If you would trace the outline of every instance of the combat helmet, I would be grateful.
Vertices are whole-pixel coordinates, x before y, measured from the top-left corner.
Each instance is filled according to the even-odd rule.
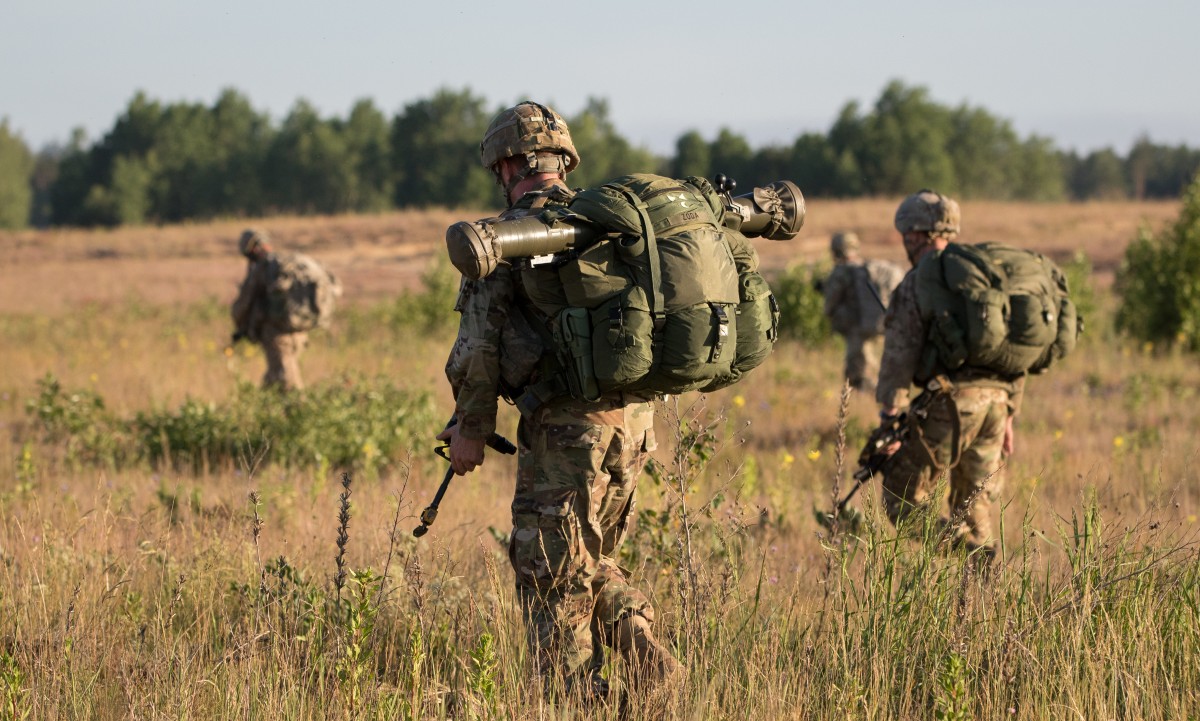
[[[250,258],[255,250],[261,249],[269,252],[271,249],[269,234],[264,230],[256,228],[247,228],[241,235],[238,242],[238,250],[244,256]]]
[[[480,144],[481,160],[484,167],[492,171],[499,181],[498,163],[508,157],[525,157],[526,165],[516,181],[535,173],[568,173],[576,169],[581,161],[572,141],[567,123],[561,116],[547,106],[529,101],[523,101],[515,106],[502,111],[491,121]]]
[[[902,233],[913,232],[927,232],[934,236],[952,236],[960,231],[960,211],[957,202],[932,190],[924,189],[905,198],[897,209],[894,223],[897,230]]]
[[[830,246],[832,254],[836,259],[843,260],[856,256],[860,248],[860,242],[858,236],[852,232],[838,232],[833,234]]]

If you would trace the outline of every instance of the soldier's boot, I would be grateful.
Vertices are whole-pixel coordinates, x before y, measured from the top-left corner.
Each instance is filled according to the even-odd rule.
[[[684,667],[655,637],[651,631],[649,622],[641,613],[634,612],[624,616],[616,623],[615,634],[616,647],[629,665],[632,691],[636,692],[657,688],[667,689],[682,679]]]

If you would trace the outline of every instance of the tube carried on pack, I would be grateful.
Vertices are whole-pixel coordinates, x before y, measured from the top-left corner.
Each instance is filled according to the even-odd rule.
[[[452,264],[468,279],[478,279],[491,275],[502,261],[548,255],[588,246],[609,231],[581,216],[567,215],[551,219],[541,216],[507,220],[485,219],[472,222],[459,222],[449,227],[446,235],[447,247]],[[791,240],[803,225],[806,209],[802,193],[792,181],[781,180],[753,189],[750,193],[729,197],[727,206],[721,211],[724,224],[748,237],[763,237],[773,240]]]
[[[470,279],[486,277],[502,262],[512,263],[521,275],[521,286],[548,323],[547,338],[554,347],[572,397],[591,401],[610,391],[669,394],[726,387],[765,360],[776,340],[779,308],[758,268],[758,257],[745,234],[785,240],[796,236],[804,220],[804,199],[796,185],[783,180],[736,198],[731,196],[732,183],[723,181],[721,193],[702,177],[678,179],[636,173],[576,193],[567,205],[528,218],[457,223],[446,232],[451,262]],[[538,262],[516,260],[541,255]]]

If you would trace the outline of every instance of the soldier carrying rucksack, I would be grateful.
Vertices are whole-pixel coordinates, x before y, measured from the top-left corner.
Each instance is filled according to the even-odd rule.
[[[757,255],[741,233],[724,225],[722,192],[705,179],[628,175],[585,190],[573,191],[564,180],[581,162],[564,118],[545,105],[526,101],[501,112],[492,121],[481,143],[481,161],[499,183],[507,208],[499,218],[454,224],[447,232],[449,258],[464,275],[456,305],[460,328],[445,368],[455,399],[454,423],[442,432],[454,472],[464,475],[485,462],[484,445],[495,432],[498,399],[505,398],[519,409],[517,473],[508,550],[533,662],[550,692],[559,687],[597,701],[608,694],[605,645],[623,659],[628,683],[640,691],[677,682],[684,669],[654,627],[654,607],[617,561],[621,544],[634,519],[638,481],[655,441],[653,399],[663,394],[721,388],[736,382],[768,356],[776,336],[779,310],[757,268]],[[744,202],[769,209],[758,216],[767,237],[794,235],[803,216],[802,195],[793,186],[762,191]]]
[[[905,273],[900,267],[888,261],[862,258],[858,236],[851,232],[837,232],[831,238],[831,252],[835,265],[822,285],[825,315],[829,318],[833,330],[845,339],[844,369],[846,380],[857,390],[870,391],[875,388],[883,339],[885,313],[892,293]]]
[[[881,429],[892,425],[907,406],[905,441],[887,447],[892,456],[883,467],[883,502],[889,519],[914,531],[913,514],[930,511],[935,501],[932,494],[940,477],[949,474],[949,518],[941,521],[949,540],[991,560],[999,544],[992,527],[991,508],[1002,487],[1004,458],[1014,451],[1014,420],[1019,412],[1027,375],[1041,372],[1073,349],[1080,325],[1062,272],[1043,255],[995,243],[959,245],[960,211],[956,201],[928,189],[905,198],[896,211],[895,222],[912,267],[895,291],[886,318],[885,342],[876,396],[881,408]],[[910,403],[909,394],[914,385],[920,392]]]
[[[267,369],[262,381],[264,387],[277,387],[283,390],[296,390],[304,387],[297,359],[306,346],[308,331],[328,324],[342,290],[336,277],[310,256],[300,253],[274,252],[265,230],[247,229],[239,238],[238,251],[248,259],[247,273],[231,309],[235,329],[232,339],[234,343],[242,339],[261,344],[267,359]]]

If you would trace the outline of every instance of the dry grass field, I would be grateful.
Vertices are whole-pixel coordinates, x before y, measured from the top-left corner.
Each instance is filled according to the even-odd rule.
[[[344,280],[346,306],[330,331],[316,333],[302,362],[311,397],[349,405],[304,407],[319,428],[288,441],[264,431],[231,457],[184,458],[177,447],[145,459],[96,452],[130,440],[111,429],[155,428],[164,442],[232,404],[248,413],[272,401],[248,394],[265,364],[254,348],[228,349],[227,305],[244,270],[234,245],[243,223],[0,234],[0,588],[0,719],[511,719],[573,718],[800,719],[1200,719],[1200,369],[1194,358],[1125,341],[1111,332],[1112,274],[1140,225],[1158,228],[1176,217],[1178,204],[1028,204],[964,203],[964,241],[1005,240],[1067,260],[1082,251],[1093,262],[1097,307],[1079,351],[1049,373],[1031,380],[1003,490],[1003,561],[984,579],[928,531],[900,539],[879,513],[873,486],[858,496],[868,522],[858,534],[832,536],[814,522],[814,508],[827,508],[875,416],[870,399],[850,396],[841,415],[839,347],[785,342],[745,383],[713,395],[677,397],[659,405],[657,474],[643,476],[639,519],[622,560],[659,608],[659,627],[690,670],[673,696],[641,700],[631,709],[546,704],[532,675],[501,543],[508,528],[514,462],[491,454],[480,472],[454,480],[432,532],[418,542],[409,533],[445,470],[430,448],[452,405],[440,371],[454,331],[451,309],[421,278],[438,279],[443,229],[453,220],[492,214],[434,212],[261,221],[282,246],[314,253]],[[757,244],[767,269],[824,260],[831,231],[857,229],[869,255],[902,259],[890,225],[893,200],[810,203],[809,221],[795,242]],[[328,456],[305,458],[305,439],[333,435],[376,463],[345,469]],[[270,444],[300,449],[286,461],[264,461]],[[349,506],[348,542],[336,544],[341,504]],[[504,407],[500,430],[511,437],[517,415]],[[349,496],[338,480],[351,469]],[[48,376],[63,390],[48,397]]]

